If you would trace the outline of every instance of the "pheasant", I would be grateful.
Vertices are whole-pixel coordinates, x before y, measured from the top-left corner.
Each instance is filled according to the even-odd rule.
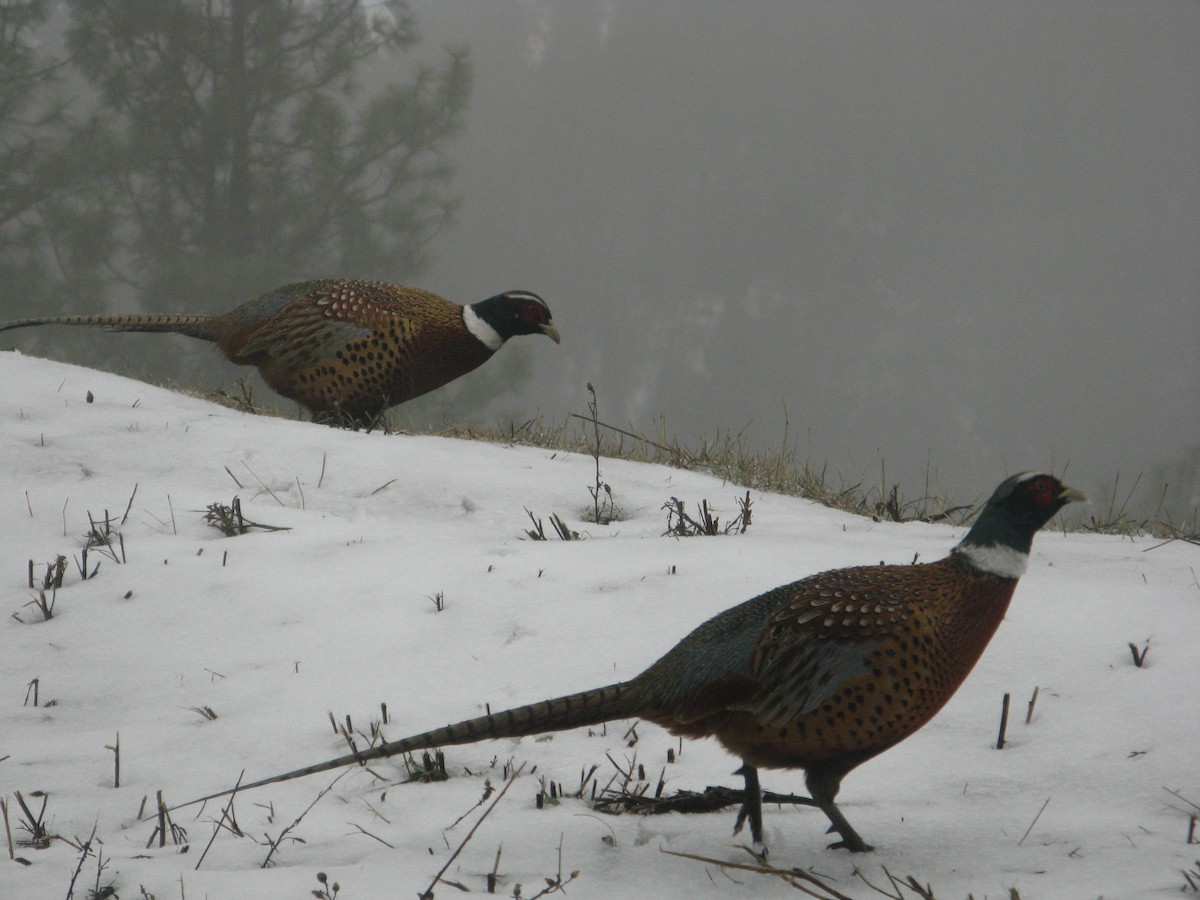
[[[828,571],[782,586],[731,608],[703,623],[649,668],[631,680],[467,720],[235,788],[240,791],[366,761],[424,749],[575,728],[617,719],[643,718],[688,738],[713,737],[742,760],[746,789],[735,833],[748,818],[754,843],[762,846],[762,810],[757,768],[804,768],[812,803],[823,811],[840,840],[830,846],[859,852],[871,850],[834,803],[843,778],[857,766],[902,741],[931,719],[961,685],[998,627],[1027,563],[1034,535],[1065,504],[1087,498],[1049,474],[1021,473],[1006,479],[990,497],[970,531],[946,557],[928,564],[863,566]],[[235,792],[227,790],[189,802],[196,803]]]
[[[542,333],[558,343],[561,339],[546,303],[534,293],[512,290],[468,306],[460,306],[429,291],[377,281],[351,280],[317,280],[286,285],[267,292],[225,314],[212,316],[151,314],[66,316],[23,319],[0,324],[0,331],[37,325],[94,325],[117,331],[177,333],[216,343],[231,363],[256,366],[269,387],[308,408],[316,420],[369,424],[387,409],[436,389],[482,365],[511,336]]]

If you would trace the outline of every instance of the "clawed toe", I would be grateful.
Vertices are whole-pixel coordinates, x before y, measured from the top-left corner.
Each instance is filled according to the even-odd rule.
[[[874,847],[865,843],[860,840],[856,841],[848,841],[844,839],[827,845],[827,849],[844,849],[852,853],[872,852]]]

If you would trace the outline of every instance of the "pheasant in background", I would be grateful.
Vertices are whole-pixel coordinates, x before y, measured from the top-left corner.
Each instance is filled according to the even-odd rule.
[[[371,424],[388,408],[432,391],[482,365],[509,337],[543,333],[557,343],[561,340],[546,303],[533,292],[509,291],[465,307],[424,290],[377,281],[321,280],[286,285],[270,291],[225,314],[212,316],[155,314],[67,316],[23,319],[0,324],[0,331],[37,325],[87,325],[117,331],[177,333],[216,343],[231,363],[256,366],[269,387],[308,408],[316,420]]]
[[[239,791],[410,751],[589,726],[614,719],[643,718],[687,738],[713,737],[744,761],[745,802],[737,824],[748,818],[755,843],[762,844],[762,817],[757,768],[803,768],[812,798],[841,839],[832,846],[859,853],[870,849],[834,803],[843,777],[854,768],[913,734],[949,700],[981,655],[1000,622],[1027,564],[1034,534],[1067,503],[1087,499],[1049,474],[1021,473],[1000,484],[965,537],[945,558],[930,564],[867,566],[832,570],[780,587],[725,611],[701,625],[652,666],[632,680],[479,717],[238,787]]]

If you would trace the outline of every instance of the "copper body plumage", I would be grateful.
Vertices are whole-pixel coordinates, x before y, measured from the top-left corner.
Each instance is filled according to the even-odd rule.
[[[465,308],[425,290],[378,281],[356,280],[320,280],[286,285],[268,292],[226,314],[211,316],[153,314],[55,317],[21,320],[0,325],[0,331],[35,325],[89,325],[120,331],[177,333],[216,343],[232,363],[255,366],[271,389],[306,406],[317,420],[369,424],[388,408],[427,393],[479,367],[511,336],[542,333],[559,342],[559,334],[545,302],[532,293],[513,290]]]
[[[1064,505],[1085,498],[1050,474],[1022,473],[1005,480],[988,500],[971,530],[946,558],[927,564],[862,566],[813,575],[743,602],[703,623],[649,668],[631,680],[471,719],[301,769],[242,785],[241,790],[415,750],[568,729],[623,718],[643,718],[689,738],[713,737],[742,760],[747,789],[740,822],[748,818],[755,842],[763,841],[758,768],[804,769],[812,803],[825,813],[839,839],[833,846],[859,853],[870,849],[834,803],[843,777],[851,770],[913,734],[943,707],[973,668],[1003,618],[1028,559],[1034,534]]]

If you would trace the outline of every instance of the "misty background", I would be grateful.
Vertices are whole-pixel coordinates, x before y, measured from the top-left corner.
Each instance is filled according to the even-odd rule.
[[[536,291],[548,301],[564,342],[513,341],[475,374],[392,413],[397,424],[522,422],[538,413],[558,421],[586,408],[586,382],[596,385],[602,420],[657,436],[661,428],[685,444],[738,433],[747,449],[776,449],[784,439],[832,480],[923,495],[926,485],[959,503],[982,499],[1006,472],[1050,467],[1092,494],[1101,517],[1140,480],[1129,514],[1153,514],[1166,485],[1170,517],[1195,521],[1200,477],[1200,4],[1181,2],[691,2],[413,0],[410,4],[236,0],[215,3],[70,1],[2,3],[0,66],[0,318],[110,311],[221,313],[280,283],[317,277],[365,277],[413,283],[467,304],[513,287]],[[153,379],[226,388],[250,371],[229,365],[211,346],[182,338],[51,328],[5,333],[0,345]],[[260,384],[254,396],[295,412]]]

